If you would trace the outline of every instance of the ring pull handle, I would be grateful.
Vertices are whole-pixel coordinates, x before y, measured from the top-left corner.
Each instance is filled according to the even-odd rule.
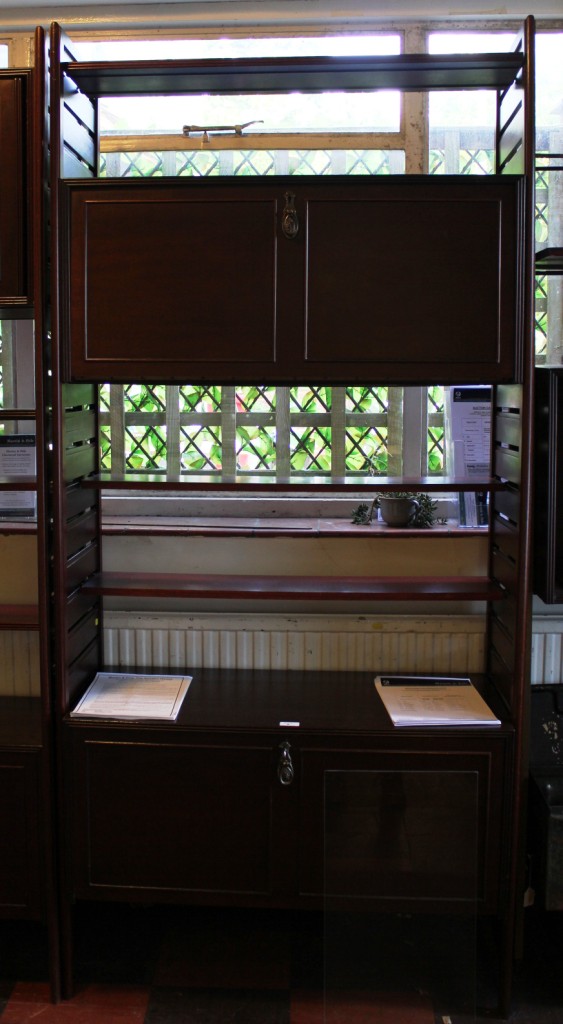
[[[295,194],[288,192],[284,193],[285,203],[282,215],[282,220],[281,225],[284,236],[288,239],[293,239],[297,236],[299,229],[299,224],[298,215],[295,206]]]
[[[281,785],[288,786],[294,781],[294,769],[291,756],[291,750],[289,742],[286,741],[280,745],[280,756],[277,773],[279,781]]]

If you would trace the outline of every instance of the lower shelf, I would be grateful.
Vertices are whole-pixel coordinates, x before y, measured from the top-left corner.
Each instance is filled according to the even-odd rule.
[[[433,600],[488,601],[501,599],[505,594],[500,586],[486,577],[361,577],[243,575],[223,574],[188,575],[168,573],[104,572],[93,576],[84,583],[82,590],[97,595],[141,597],[206,597],[275,599],[280,598],[335,600],[343,599],[370,600]]]

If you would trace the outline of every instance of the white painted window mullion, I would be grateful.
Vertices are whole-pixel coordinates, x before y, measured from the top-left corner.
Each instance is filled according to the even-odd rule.
[[[332,387],[331,416],[331,477],[344,477],[346,472],[346,387]]]
[[[290,435],[291,426],[290,413],[290,388],[281,386],[276,389],[276,475],[279,480],[289,477],[291,470]]]
[[[421,443],[426,437],[427,406],[426,397],[426,387],[409,387],[404,390],[403,403],[403,475],[408,476],[427,475],[426,460],[426,444]]]
[[[223,386],[221,394],[221,424],[222,452],[223,460],[222,465],[223,473],[227,475],[235,475],[237,459],[236,454],[237,443],[236,432],[236,390],[234,386]]]
[[[125,399],[125,391],[124,386],[117,384],[111,384],[109,390],[109,412],[111,447],[111,474],[117,477],[123,476],[126,472],[125,459],[125,413],[124,409]]]
[[[167,470],[171,475],[179,475],[181,468],[181,455],[179,387],[176,385],[168,385],[166,388],[166,436]]]

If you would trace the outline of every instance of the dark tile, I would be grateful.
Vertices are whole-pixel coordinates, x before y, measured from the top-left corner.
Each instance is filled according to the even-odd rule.
[[[42,1024],[144,1024],[145,1015],[149,996],[148,990],[141,990],[130,987],[118,988],[107,986],[91,986],[79,991],[74,998],[55,1005],[51,1003],[49,986],[43,983],[18,983],[13,990],[1,1018],[2,1024],[25,1024],[36,1021]]]
[[[0,985],[12,984],[17,980],[46,980],[48,976],[48,947],[46,927],[36,922],[10,920],[0,922]],[[0,989],[0,1000],[3,993]]]
[[[133,1009],[145,1012],[149,1001],[149,988],[130,985],[91,984],[79,989],[75,993],[72,1000],[73,1005],[78,1006],[101,1007],[111,1010]]]
[[[429,998],[419,993],[399,993],[347,992],[329,993],[307,991],[303,992],[295,991],[291,997],[291,1013],[290,1024],[376,1024],[434,1024],[435,1018],[434,1011]]]
[[[285,992],[252,991],[234,990],[160,989],[155,988],[152,993],[144,1024],[290,1024],[289,1005],[289,994]]]

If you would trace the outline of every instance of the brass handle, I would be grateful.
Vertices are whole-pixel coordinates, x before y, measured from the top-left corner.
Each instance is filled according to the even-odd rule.
[[[295,195],[290,192],[284,193],[285,205],[282,215],[282,231],[285,237],[291,240],[297,236],[299,229],[299,223],[297,211],[295,209]]]
[[[282,786],[288,786],[294,781],[294,769],[291,757],[291,749],[289,743],[286,741],[280,745],[281,754],[278,765],[278,778]]]

